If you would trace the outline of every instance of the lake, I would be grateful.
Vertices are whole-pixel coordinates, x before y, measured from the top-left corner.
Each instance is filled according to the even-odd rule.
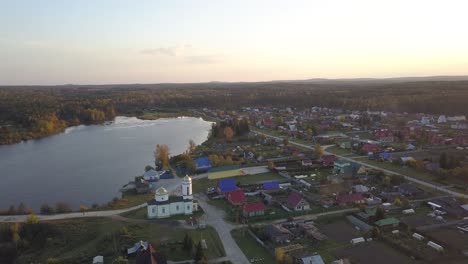
[[[119,189],[135,177],[143,173],[145,165],[154,165],[153,152],[156,144],[165,144],[169,146],[171,155],[180,154],[187,149],[189,140],[193,139],[198,145],[206,140],[212,124],[200,118],[184,117],[153,120],[142,120],[132,117],[116,117],[113,123],[102,125],[79,126],[68,128],[64,133],[37,140],[32,140],[12,145],[0,146],[0,209],[6,209],[12,204],[16,206],[21,202],[37,211],[41,204],[46,203],[53,205],[59,201],[67,203],[75,208],[82,204],[89,206],[95,203],[101,204],[110,201],[113,197],[120,196]]]

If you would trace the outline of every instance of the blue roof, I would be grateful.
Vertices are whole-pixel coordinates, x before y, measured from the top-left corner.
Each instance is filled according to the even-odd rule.
[[[237,188],[236,183],[234,179],[222,179],[218,181],[218,187],[222,193],[223,193],[236,190]]]
[[[279,182],[277,181],[271,181],[263,183],[263,189],[268,190],[275,189],[279,189]]]
[[[155,170],[151,169],[147,171],[142,175],[145,177],[154,177],[158,176],[158,174]]]
[[[210,160],[206,157],[201,157],[196,159],[195,158],[195,162],[197,169],[198,170],[207,170],[212,167]]]
[[[379,154],[380,157],[384,159],[390,159],[392,157],[391,153],[385,152],[383,152]]]

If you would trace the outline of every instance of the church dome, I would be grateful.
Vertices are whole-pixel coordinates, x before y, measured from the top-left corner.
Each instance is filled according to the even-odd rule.
[[[190,182],[192,181],[190,177],[187,175],[183,178],[183,182],[191,183]]]
[[[157,195],[167,195],[168,193],[168,191],[163,187],[161,187],[157,189],[155,193]]]

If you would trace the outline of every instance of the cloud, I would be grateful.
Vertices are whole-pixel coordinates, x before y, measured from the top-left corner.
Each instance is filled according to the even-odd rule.
[[[166,47],[168,48],[160,47],[162,48],[149,49],[145,49],[141,51],[143,54],[154,55],[159,55],[172,56],[172,57],[177,55],[177,47]]]
[[[222,60],[221,56],[217,55],[198,55],[194,56],[186,56],[185,59],[186,62],[192,64],[211,64],[220,62]]]

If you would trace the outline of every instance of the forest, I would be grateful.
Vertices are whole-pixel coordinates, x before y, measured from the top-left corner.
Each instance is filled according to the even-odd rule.
[[[308,82],[283,81],[277,82],[229,83],[159,84],[91,85],[37,86],[0,86],[0,144],[9,144],[25,140],[42,137],[61,132],[67,127],[80,124],[93,124],[111,120],[117,115],[127,115],[136,116],[155,108],[181,109],[207,107],[234,110],[243,106],[306,107],[319,106],[357,110],[379,110],[399,112],[416,112],[453,115],[458,114],[468,114],[466,103],[468,96],[468,81],[422,81],[400,82]]]

